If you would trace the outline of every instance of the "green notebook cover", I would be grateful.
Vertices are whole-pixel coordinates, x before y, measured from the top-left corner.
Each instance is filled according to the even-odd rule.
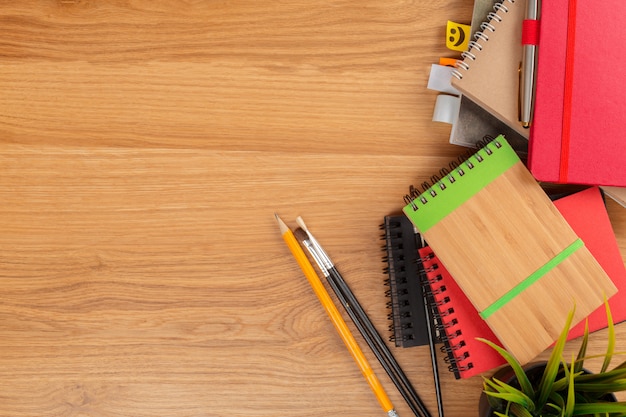
[[[457,208],[510,168],[514,164],[521,161],[516,153],[503,136],[499,136],[496,140],[491,141],[464,162],[456,170],[445,176],[439,181],[405,207],[404,212],[421,232],[425,232],[431,227]],[[462,187],[453,184],[458,181],[462,181]],[[454,191],[446,192],[449,188]]]

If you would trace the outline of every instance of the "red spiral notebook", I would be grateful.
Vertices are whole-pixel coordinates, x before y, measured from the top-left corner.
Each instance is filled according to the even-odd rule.
[[[418,250],[440,315],[440,323],[446,334],[446,344],[445,349],[448,353],[449,369],[455,373],[456,378],[467,378],[490,370],[504,364],[502,357],[489,347],[474,338],[481,337],[497,342],[497,338],[455,281],[428,246]],[[596,186],[555,201],[555,205],[609,276],[618,289],[618,293],[609,300],[614,322],[626,321],[626,271],[604,203],[601,193]],[[603,305],[593,312],[588,318],[590,332],[606,328],[607,322]],[[584,331],[584,321],[571,328],[569,339],[581,336]]]
[[[623,72],[615,61],[626,41],[626,26],[623,21],[626,14],[626,2],[616,0],[600,1],[578,0],[553,0],[542,2],[539,27],[535,106],[529,140],[528,168],[538,180],[550,182],[618,186],[626,186],[626,142],[623,131],[626,120],[626,84],[621,76]]]

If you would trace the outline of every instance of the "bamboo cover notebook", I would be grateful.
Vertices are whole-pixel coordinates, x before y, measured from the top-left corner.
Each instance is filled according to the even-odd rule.
[[[499,136],[468,159],[445,174],[442,178],[420,195],[412,186],[404,211],[502,343],[522,363],[529,362],[556,340],[570,310],[576,305],[574,322],[579,322],[615,293],[616,289],[608,276],[543,191],[503,137]]]
[[[478,336],[498,343],[496,337],[446,269],[438,260],[430,247],[424,246],[419,252],[434,300],[440,313],[441,326],[445,332],[449,347],[445,348],[450,369],[457,378],[467,378],[490,370],[504,364],[504,359],[494,350],[485,344],[476,340]],[[626,320],[626,270],[602,196],[598,188],[593,187],[556,200],[554,204],[609,276],[619,291],[609,302],[614,322],[618,323]],[[587,317],[590,333],[607,327],[605,307],[600,306]],[[585,322],[583,321],[572,327],[567,339],[579,337],[583,334]]]
[[[482,24],[483,30],[475,35],[475,40],[470,43],[467,51],[462,54],[463,60],[458,62],[451,81],[453,86],[473,101],[517,131],[521,135],[527,139],[529,134],[528,129],[524,129],[519,121],[518,97],[519,91],[519,69],[522,53],[522,23],[524,19],[526,0],[503,0],[494,6],[495,11],[489,14],[487,21]]]
[[[626,85],[622,77],[624,73],[611,57],[626,43],[626,27],[623,20],[626,15],[626,2],[617,0],[601,1],[552,0],[542,2],[540,22],[534,117],[531,126],[529,157],[529,169],[541,181],[617,186],[626,186],[626,141],[624,137],[624,124],[626,120]]]

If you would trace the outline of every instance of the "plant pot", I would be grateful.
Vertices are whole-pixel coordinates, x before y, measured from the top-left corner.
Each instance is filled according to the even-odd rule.
[[[533,386],[536,386],[541,380],[547,362],[543,361],[544,362],[535,362],[527,364],[523,368]],[[493,377],[499,380],[519,388],[515,374],[513,370],[510,366],[505,366],[494,373]],[[495,417],[494,410],[490,404],[487,395],[482,392],[479,402],[479,417]],[[602,398],[606,401],[618,401],[614,394],[608,394]],[[588,373],[592,373],[584,368],[583,372]]]
[[[539,382],[546,366],[547,362],[543,361],[544,362],[536,362],[525,365],[523,368],[533,385]],[[519,387],[513,369],[509,366],[504,366],[494,373],[493,377],[506,383],[514,386]],[[482,392],[479,402],[479,417],[494,417],[494,410],[490,404],[487,395]]]

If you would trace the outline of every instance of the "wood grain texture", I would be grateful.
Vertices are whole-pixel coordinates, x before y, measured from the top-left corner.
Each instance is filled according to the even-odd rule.
[[[420,226],[428,223],[420,210],[409,208],[408,213],[422,230],[426,240],[471,302],[482,315],[504,347],[523,364],[530,363],[534,358],[557,340],[571,310],[575,307],[573,323],[578,323],[603,304],[605,298],[613,296],[618,290],[588,249],[583,245],[546,271],[530,284],[527,279],[565,251],[578,237],[521,161],[519,160],[477,193],[471,196],[450,213],[428,228]],[[430,214],[434,207],[446,208],[446,192],[455,192],[452,187],[442,190],[436,187],[437,197],[430,198]],[[463,165],[466,173],[464,178],[458,178],[453,187],[468,187],[472,180],[470,171]],[[494,147],[492,156],[483,153],[485,163],[498,156],[498,149]],[[515,294],[515,287],[525,286],[525,290]],[[508,301],[493,307],[509,297]],[[470,162],[478,164],[473,157]],[[559,302],[554,302],[557,293]]]
[[[454,56],[444,48],[445,20],[469,21],[472,5],[467,0],[271,2],[248,1],[28,0],[0,2],[0,417],[53,416],[317,416],[321,415],[380,416],[380,408],[282,241],[273,214],[278,213],[293,227],[299,214],[330,253],[380,331],[385,334],[387,323],[378,225],[386,214],[400,210],[409,183],[422,181],[460,151],[447,143],[450,128],[431,122],[435,94],[425,88],[430,65],[443,55]],[[432,411],[436,409],[427,347],[393,351]],[[447,373],[442,377],[447,416],[464,416],[476,407],[481,380],[456,381]],[[608,206],[622,252],[626,254],[626,211],[611,201]],[[370,359],[401,415],[411,414],[371,355]],[[592,349],[602,349],[602,333],[594,334]],[[619,326],[619,338],[626,341],[626,328]]]

